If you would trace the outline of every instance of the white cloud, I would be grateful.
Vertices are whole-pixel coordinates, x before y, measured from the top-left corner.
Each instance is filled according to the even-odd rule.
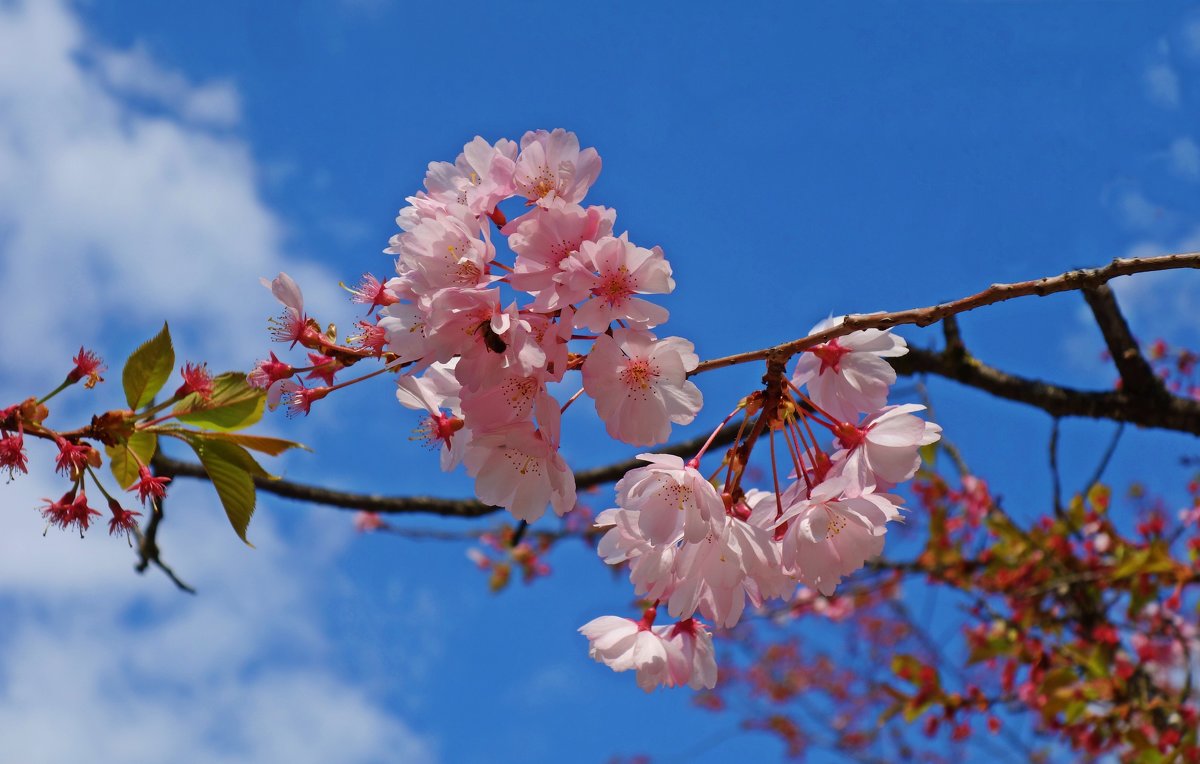
[[[5,761],[235,762],[425,762],[434,760],[433,746],[353,679],[336,673],[321,608],[343,587],[328,526],[281,534],[262,509],[249,529],[256,551],[238,543],[206,484],[180,484],[171,494],[162,541],[168,559],[201,594],[194,598],[178,592],[158,572],[132,573],[133,551],[95,527],[86,539],[53,530],[43,539],[43,523],[34,510],[42,496],[61,495],[64,486],[45,470],[49,454],[35,448],[30,460],[36,471],[0,488],[7,523],[0,545],[0,745]],[[2,336],[6,362],[0,373],[0,402],[52,387],[80,343],[96,346],[115,368],[130,346],[112,332],[129,329],[147,337],[167,318],[185,349],[180,357],[244,366],[267,348],[263,320],[278,309],[257,278],[285,269],[297,276],[319,311],[342,304],[335,278],[319,268],[288,262],[283,251],[286,228],[258,195],[258,166],[234,128],[240,109],[237,92],[228,82],[198,86],[152,59],[143,48],[117,52],[91,41],[68,7],[48,0],[0,2],[0,301],[9,320]],[[413,660],[419,661],[425,635],[414,635]]]
[[[324,668],[331,647],[318,626],[317,607],[338,582],[329,556],[302,555],[280,536],[269,517],[257,517],[252,529],[258,549],[242,547],[226,524],[207,485],[179,485],[170,497],[162,541],[168,559],[201,593],[193,598],[178,592],[156,571],[143,578],[131,573],[132,551],[94,528],[85,539],[55,529],[42,538],[42,522],[32,508],[40,495],[62,490],[35,472],[4,488],[7,528],[0,542],[0,611],[7,626],[0,634],[0,734],[6,757],[23,762],[96,761],[159,762],[168,751],[173,762],[278,761],[317,762],[433,761],[432,746],[355,686]],[[313,548],[302,537],[295,546]]]
[[[1163,208],[1146,197],[1141,189],[1128,183],[1118,183],[1106,190],[1104,197],[1106,203],[1116,214],[1118,218],[1125,226],[1136,229],[1147,229],[1152,228],[1161,221],[1164,215]]]
[[[103,81],[122,96],[148,99],[190,121],[217,126],[232,126],[239,121],[241,108],[238,93],[230,82],[216,82],[195,86],[179,73],[160,67],[140,45],[127,52],[100,48],[95,55],[97,67]]]
[[[1168,160],[1170,169],[1179,176],[1191,180],[1200,179],[1200,147],[1190,137],[1181,137],[1172,142],[1168,150]]]
[[[1147,97],[1154,103],[1165,108],[1176,108],[1180,102],[1180,86],[1178,73],[1168,64],[1164,62],[1158,62],[1147,66],[1143,74],[1143,81]]]
[[[284,228],[259,195],[256,164],[241,138],[227,130],[214,133],[205,123],[236,118],[236,92],[227,84],[192,86],[183,76],[156,63],[143,50],[111,51],[88,39],[76,18],[58,2],[0,3],[0,298],[9,316],[20,316],[20,331],[11,326],[4,332],[6,356],[23,360],[4,371],[28,381],[60,373],[67,353],[84,343],[95,346],[121,328],[149,337],[164,319],[194,328],[187,344],[188,355],[212,361],[214,367],[249,366],[265,349],[264,319],[278,308],[257,281],[284,268]],[[337,294],[336,279],[320,268],[294,262],[285,266],[308,288],[310,300],[327,309]],[[132,92],[160,103],[159,111],[138,108],[121,95]],[[323,292],[310,287],[320,282],[330,286]],[[118,359],[131,348],[115,348]]]

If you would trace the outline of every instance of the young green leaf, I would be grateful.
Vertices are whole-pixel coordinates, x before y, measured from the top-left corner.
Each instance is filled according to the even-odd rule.
[[[206,441],[221,441],[236,444],[244,448],[266,454],[270,456],[277,456],[291,449],[300,449],[311,451],[308,447],[300,443],[280,438],[239,433],[214,431],[193,432],[191,436]]]
[[[249,546],[253,546],[246,537],[247,528],[256,506],[256,491],[251,475],[270,477],[245,450],[234,444],[219,442],[206,442],[200,439],[187,439],[192,446],[216,491],[229,520],[240,539]]]
[[[206,429],[220,431],[233,431],[253,425],[262,417],[266,399],[265,392],[248,384],[245,373],[237,372],[228,372],[213,378],[213,394],[207,401],[194,394],[189,395],[175,406],[174,411],[178,420]]]
[[[137,410],[151,403],[168,379],[174,367],[174,351],[167,324],[165,322],[162,330],[135,350],[126,361],[122,374],[122,379],[127,402],[131,409]]]
[[[127,443],[114,446],[106,446],[105,450],[109,458],[110,468],[121,490],[127,489],[138,479],[139,463],[148,465],[157,450],[157,437],[153,432],[135,431],[129,438]]]

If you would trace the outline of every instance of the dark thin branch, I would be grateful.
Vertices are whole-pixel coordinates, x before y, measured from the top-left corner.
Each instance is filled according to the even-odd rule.
[[[1125,429],[1125,423],[1121,422],[1118,425],[1095,470],[1080,494],[1085,495],[1095,486],[1102,481],[1103,475],[1111,461]]]
[[[150,517],[144,530],[137,531],[139,561],[135,566],[135,570],[139,573],[144,573],[151,564],[158,568],[181,590],[190,594],[196,594],[196,590],[179,578],[172,568],[161,560],[160,549],[157,543],[157,532],[164,518],[162,508],[163,498],[152,500]]]
[[[1093,314],[1122,380],[1122,388],[1132,394],[1138,394],[1150,397],[1161,398],[1167,395],[1167,390],[1142,354],[1117,303],[1112,291],[1105,283],[1094,286],[1086,286],[1080,289]]]
[[[1058,456],[1058,448],[1060,433],[1060,418],[1054,417],[1048,444],[1049,462],[1052,480],[1052,490],[1053,510],[1056,516],[1061,519],[1064,515],[1062,499],[1061,478]]]
[[[258,490],[283,497],[345,509],[375,512],[382,514],[429,514],[452,517],[469,518],[485,516],[496,512],[500,509],[475,500],[460,500],[423,496],[390,496],[342,491],[297,482],[285,479],[270,480],[256,477],[254,481]],[[628,471],[645,464],[641,460],[631,459],[610,465],[581,471],[575,474],[577,490],[583,490],[619,480]],[[152,464],[159,474],[208,480],[207,472],[197,463],[181,461],[165,455],[160,451],[153,457]],[[693,456],[707,439],[706,435],[659,449],[657,453],[672,454],[685,457]],[[723,428],[714,440],[714,446],[724,445],[734,441],[739,425],[731,424]]]
[[[910,348],[909,354],[889,360],[899,375],[929,373],[951,379],[999,397],[1037,407],[1056,417],[1080,417],[1124,422],[1144,427],[1159,428],[1200,435],[1200,402],[1170,394],[1162,399],[1136,395],[1124,390],[1106,391],[1084,391],[1011,375],[989,366],[968,354],[958,359],[941,352]]]

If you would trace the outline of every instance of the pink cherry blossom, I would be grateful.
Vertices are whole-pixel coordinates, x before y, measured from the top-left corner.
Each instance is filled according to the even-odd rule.
[[[589,656],[618,672],[636,670],[638,687],[648,692],[659,686],[671,687],[687,685],[695,689],[715,687],[717,668],[711,634],[699,622],[692,619],[657,627],[652,626],[654,610],[650,610],[640,622],[615,616],[601,616],[578,629],[589,641]]]
[[[827,596],[831,595],[842,578],[860,569],[866,562],[882,553],[887,522],[899,519],[899,498],[885,494],[862,493],[850,498],[844,493],[852,487],[846,478],[835,478],[813,488],[811,496],[786,508],[779,520],[780,525],[786,524],[782,545],[782,566],[787,573]]]
[[[889,406],[865,419],[857,426],[846,424],[838,428],[836,434],[843,449],[834,455],[835,469],[849,478],[851,484],[864,492],[878,486],[889,487],[908,480],[915,474],[920,465],[919,448],[937,441],[940,437],[941,427],[912,415],[912,412],[924,410],[924,406],[915,403],[893,406]]]
[[[606,331],[612,322],[619,320],[648,329],[665,322],[669,316],[666,309],[635,296],[639,294],[665,294],[675,289],[671,269],[660,248],[647,249],[631,244],[624,235],[620,238],[606,237],[594,242],[585,240],[578,251],[561,262],[560,268],[565,272],[558,277],[566,288],[591,296],[578,309],[575,315],[575,326],[597,332]]]
[[[711,689],[715,687],[717,679],[717,667],[712,637],[700,622],[689,618],[665,628],[667,644],[675,650],[668,650],[669,671],[676,686],[686,684],[693,689]]]
[[[702,541],[713,526],[722,522],[725,514],[724,503],[711,483],[693,467],[685,464],[679,456],[646,453],[637,455],[639,459],[648,462],[647,466],[629,471],[616,485],[618,506],[639,512],[638,523],[643,535],[656,546],[673,543],[680,531],[688,542]]]
[[[437,293],[431,302],[426,330],[427,344],[433,360],[446,361],[456,355],[463,356],[456,370],[459,381],[470,387],[477,387],[505,372],[529,375],[544,366],[545,354],[532,336],[530,325],[520,317],[515,305],[501,309],[498,290],[446,289]]]
[[[670,438],[671,423],[690,424],[702,405],[703,399],[699,388],[687,379],[687,373],[696,367],[699,360],[691,343],[677,336],[658,340],[647,331],[618,329],[611,334],[598,336],[582,369],[584,390],[595,400],[596,409],[611,436],[632,445],[647,446],[664,442]]]
[[[670,669],[669,654],[675,654],[674,662],[680,671],[687,662],[677,645],[671,645],[660,631],[651,628],[646,624],[615,616],[600,616],[578,629],[589,641],[589,656],[619,673],[632,669],[636,671],[637,685],[648,693],[660,685],[673,686],[675,682]]]
[[[407,408],[426,411],[427,415],[421,422],[416,431],[416,438],[428,445],[441,444],[441,467],[445,472],[454,469],[462,460],[471,438],[470,432],[464,430],[459,398],[461,387],[454,375],[454,362],[432,364],[420,377],[407,374],[398,377],[396,394],[399,402]],[[447,415],[442,409],[449,409],[451,413]]]
[[[681,533],[668,543],[656,546],[647,540],[639,524],[640,512],[633,510],[613,508],[600,512],[595,521],[595,528],[605,531],[597,546],[597,553],[607,564],[614,565],[628,561],[631,581],[637,595],[649,600],[662,600],[670,596],[676,581],[673,573],[675,556],[678,550],[678,543],[682,538]]]
[[[425,296],[448,287],[471,288],[485,286],[493,280],[488,274],[488,264],[495,258],[495,249],[486,235],[486,227],[481,238],[479,224],[473,219],[450,215],[423,221],[411,231],[402,235],[399,240],[400,255],[396,268],[401,274],[397,284],[388,284],[404,297]]]
[[[599,175],[602,161],[593,147],[580,151],[578,139],[574,133],[559,128],[549,132],[541,130],[527,132],[522,138],[513,178],[516,192],[526,197],[531,202],[546,206],[564,202],[578,204]]]
[[[515,422],[529,419],[532,415],[535,401],[539,395],[544,395],[544,388],[539,378],[508,375],[476,390],[465,390],[462,397],[464,414],[469,427],[476,433],[485,433]]]
[[[563,306],[583,299],[587,293],[568,290],[555,278],[561,273],[560,264],[571,255],[577,253],[583,241],[594,241],[611,235],[615,221],[615,211],[601,207],[584,208],[573,204],[549,209],[537,208],[530,214],[510,223],[504,230],[513,229],[508,244],[517,255],[509,281],[514,288],[535,295],[534,310],[555,310]]]
[[[381,310],[378,326],[385,334],[388,349],[401,362],[412,362],[421,360],[429,353],[428,328],[428,317],[425,311],[410,303],[396,303]],[[445,360],[453,356],[452,352]]]
[[[856,422],[859,414],[873,412],[886,405],[889,387],[896,381],[895,370],[883,359],[901,356],[909,352],[904,339],[886,330],[868,329],[854,332],[808,349],[798,359],[792,378],[794,385],[807,385],[808,394],[820,408],[840,421]],[[842,325],[845,317],[832,317],[820,322],[810,330],[811,334]]]
[[[474,438],[467,448],[465,459],[468,474],[475,478],[475,492],[480,501],[506,508],[518,519],[533,522],[543,515],[548,504],[560,516],[572,509],[576,500],[574,476],[557,451],[557,446],[527,421],[520,421]]]
[[[518,146],[511,140],[502,139],[492,146],[479,135],[463,148],[453,165],[446,162],[431,162],[424,182],[430,198],[445,204],[463,205],[474,215],[487,215],[501,201],[513,193],[513,177]]]
[[[719,529],[713,530],[699,543],[684,543],[675,557],[673,574],[676,580],[668,601],[668,612],[675,618],[689,617],[698,610],[718,624],[731,628],[741,618],[747,597],[755,607],[761,606],[765,597],[785,596],[795,585],[781,572],[780,551],[770,530],[728,515]]]

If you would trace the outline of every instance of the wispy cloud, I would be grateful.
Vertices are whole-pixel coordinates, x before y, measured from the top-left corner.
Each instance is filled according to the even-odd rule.
[[[1180,100],[1180,84],[1178,72],[1167,62],[1157,62],[1147,66],[1143,73],[1143,82],[1147,96],[1152,103],[1165,108],[1175,108],[1179,106]]]
[[[214,126],[232,126],[240,120],[241,108],[239,94],[230,82],[217,82],[194,85],[180,73],[163,68],[154,61],[144,47],[138,46],[126,52],[102,48],[96,50],[94,57],[97,69],[102,81],[122,96],[146,99],[177,114],[186,120]]]
[[[1168,159],[1169,167],[1173,173],[1185,179],[1192,180],[1200,179],[1200,146],[1189,137],[1181,137],[1174,140],[1168,148]]]

